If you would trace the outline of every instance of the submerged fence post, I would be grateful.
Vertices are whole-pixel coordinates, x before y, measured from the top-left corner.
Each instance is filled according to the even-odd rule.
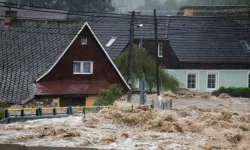
[[[165,109],[166,109],[170,108],[168,106],[168,102],[166,102],[165,105]]]
[[[86,118],[85,113],[86,115],[86,106],[84,106],[83,109],[84,118]]]
[[[70,108],[68,106],[67,111],[67,115],[70,115]]]
[[[55,107],[53,110],[53,115],[56,116],[57,115],[57,111]]]
[[[169,102],[169,108],[172,108],[172,98]]]
[[[43,115],[42,110],[41,108],[37,109],[39,110],[39,115],[42,116]]]
[[[72,116],[73,112],[72,106],[69,106],[69,111],[71,112],[69,112]]]
[[[8,109],[5,109],[5,118],[9,118],[9,113]]]
[[[36,116],[39,116],[39,109],[37,107],[36,112]]]
[[[21,110],[21,115],[22,117],[25,116],[24,109]]]

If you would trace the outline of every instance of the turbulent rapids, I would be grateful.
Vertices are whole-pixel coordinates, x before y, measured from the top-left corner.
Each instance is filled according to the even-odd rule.
[[[131,104],[117,101],[110,109],[104,109],[96,114],[87,114],[86,118],[80,116],[57,119],[44,119],[4,125],[0,125],[0,143],[17,143],[29,145],[56,146],[83,147],[87,147],[121,149],[201,149],[205,150],[220,149],[233,149],[246,150],[250,149],[250,112],[243,110],[234,110],[224,104],[216,107],[203,108],[197,105],[193,105],[180,108],[175,108],[168,110],[152,110],[150,106],[144,105],[136,106],[132,107]],[[244,102],[244,106],[250,104]]]

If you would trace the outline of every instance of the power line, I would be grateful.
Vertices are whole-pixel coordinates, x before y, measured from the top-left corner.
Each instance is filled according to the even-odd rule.
[[[110,16],[103,14],[105,15],[101,15],[97,13],[94,14],[96,15],[92,14],[86,14],[82,15],[82,14],[73,13],[57,12],[53,11],[41,10],[26,8],[16,8],[14,9],[27,10],[39,12],[49,13],[60,14],[69,15],[82,16],[87,17],[85,16],[94,17],[107,17],[118,18],[121,16],[114,15]],[[0,7],[9,8],[11,7],[5,6],[0,6]],[[129,19],[129,16],[122,16],[124,17],[128,17]]]
[[[78,12],[82,12],[87,13],[87,14],[80,14],[76,12],[77,11],[68,11],[71,12],[75,12],[77,13],[66,13],[55,11],[38,10],[34,9],[29,9],[31,8],[35,8],[51,10],[60,10],[62,11],[64,9],[56,9],[41,7],[31,6],[25,5],[21,5],[23,6],[30,7],[28,8],[16,8],[14,9],[26,10],[42,12],[52,13],[59,14],[70,15],[86,17],[105,17],[114,18],[118,18],[122,17],[127,19],[131,19],[131,16],[129,14],[125,14],[109,13],[102,13],[94,12],[80,11]],[[154,17],[151,15],[143,15],[139,14],[141,15],[135,15],[135,17],[138,16],[142,17],[140,18],[142,19],[146,19]],[[237,15],[226,15],[228,16],[223,15],[221,16],[207,16],[210,17],[234,17]],[[164,17],[170,17],[168,16],[158,16],[158,17],[157,20],[163,20],[158,18],[163,18],[164,21]],[[1,7],[10,8],[10,6],[0,6]],[[6,4],[9,4],[18,5],[13,3],[8,3]],[[203,16],[192,16],[195,17],[205,17]],[[74,19],[79,19],[75,17],[74,17]],[[0,2],[0,3],[4,3],[6,2]],[[69,10],[65,10],[63,11],[67,11]],[[247,16],[246,16],[247,18],[249,17]],[[109,15],[104,15],[107,14]],[[182,17],[184,16],[179,16]],[[81,19],[83,18],[78,18]],[[89,15],[88,13],[90,13]]]

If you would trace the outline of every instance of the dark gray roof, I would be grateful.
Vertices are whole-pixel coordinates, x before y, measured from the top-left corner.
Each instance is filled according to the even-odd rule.
[[[7,101],[10,103],[15,103],[17,104],[24,103],[34,97],[33,90],[33,84],[35,80],[48,70],[69,44],[73,38],[75,33],[80,29],[82,23],[73,23],[71,24],[57,23],[30,21],[22,21],[16,22],[9,28],[3,27],[3,21],[1,21],[0,30],[0,97],[0,101]]]
[[[45,9],[34,8],[26,7],[24,8],[11,8],[12,11],[17,11],[17,17],[20,18],[40,19],[49,20],[47,19],[63,20],[67,19],[67,15],[68,11],[64,10]],[[0,8],[0,18],[4,18],[5,14],[5,11],[9,10],[9,8],[1,7]]]
[[[240,40],[246,40],[250,43],[250,34],[249,30],[243,27],[233,20],[217,17],[177,17],[170,17],[170,22],[168,30],[168,39],[173,49],[177,56],[180,61],[192,61],[199,62],[197,61],[210,62],[215,61],[220,62],[227,61],[233,62],[250,61],[250,51],[245,50],[241,45]]]
[[[158,38],[169,40],[173,50],[180,61],[216,61],[220,62],[229,61],[233,62],[246,61],[250,61],[250,53],[242,47],[240,40],[246,40],[250,43],[250,31],[246,28],[236,22],[236,21],[229,18],[219,17],[196,17],[174,16],[170,16],[166,17],[159,17],[158,26]],[[111,57],[116,58],[123,50],[129,42],[129,32],[130,18],[103,18],[96,22],[93,23],[92,28],[103,45],[105,46],[111,37],[118,37],[111,47],[105,47]],[[154,26],[153,17],[138,17],[137,15],[134,25],[135,27],[141,23],[145,26],[141,28],[135,28],[135,38],[140,39],[142,35],[143,39],[154,38]]]
[[[122,18],[107,18],[105,17],[96,22],[95,20],[92,24],[90,22],[90,25],[93,29],[98,38],[104,46],[106,45],[111,38],[112,37],[117,37],[116,41],[113,43],[111,47],[105,47],[111,58],[115,58],[119,56],[120,54],[126,47],[129,42],[130,38],[129,34],[131,18],[126,17]],[[153,17],[140,17],[136,16],[135,18],[134,27],[135,27],[134,36],[135,39],[140,39],[142,35],[144,39],[150,38],[154,38],[154,24]],[[162,38],[160,39],[166,38],[166,31],[168,23],[167,20],[169,19],[161,19],[163,20],[159,20],[158,25],[159,25],[158,32],[158,38]],[[136,27],[140,24],[144,24],[142,28],[138,28]]]

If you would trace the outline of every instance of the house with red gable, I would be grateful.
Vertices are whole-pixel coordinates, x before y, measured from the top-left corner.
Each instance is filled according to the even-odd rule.
[[[125,92],[131,89],[123,77],[87,22],[67,23],[64,22],[21,20],[14,21],[10,26],[4,28],[4,19],[1,23],[1,37],[6,37],[1,41],[0,74],[1,83],[0,86],[0,101],[6,101],[13,104],[24,104],[33,100],[51,103],[52,102],[59,103],[60,106],[92,105],[96,99],[100,89],[104,89],[113,84],[119,84]]]

